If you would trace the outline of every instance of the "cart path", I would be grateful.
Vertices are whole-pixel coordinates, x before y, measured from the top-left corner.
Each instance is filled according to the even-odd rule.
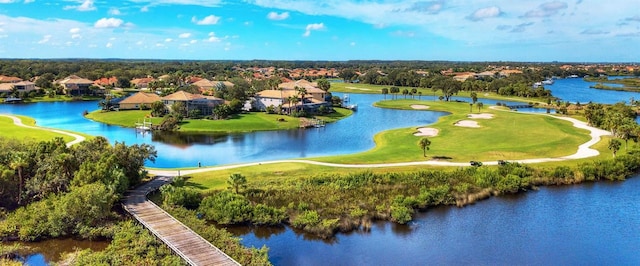
[[[60,134],[66,135],[75,138],[73,141],[66,143],[67,147],[70,147],[83,141],[86,139],[85,137],[77,134],[64,131],[55,129],[36,126],[25,125],[20,118],[12,115],[0,114],[0,116],[5,117],[12,119],[14,124],[18,126],[33,129],[41,130],[45,130]]]

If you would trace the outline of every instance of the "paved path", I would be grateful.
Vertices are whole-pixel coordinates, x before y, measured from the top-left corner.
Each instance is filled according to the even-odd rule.
[[[172,178],[161,176],[154,179],[133,190],[127,192],[123,200],[123,207],[128,212],[184,260],[191,265],[231,265],[235,266],[240,264],[176,219],[149,200],[147,198],[147,194],[157,189],[164,184],[171,182]]]
[[[72,141],[65,144],[69,147],[79,143],[85,140],[85,137],[80,135],[60,130],[42,127],[25,125],[20,118],[15,116],[11,115],[0,114],[0,116],[10,118],[12,119],[15,125],[22,127],[33,129],[42,130],[46,130],[60,134],[67,135],[76,138]]]
[[[469,162],[452,162],[435,160],[392,163],[366,164],[350,164],[330,163],[307,160],[274,160],[268,161],[220,166],[200,168],[196,169],[179,170],[147,169],[150,173],[156,175],[175,176],[206,172],[223,170],[268,164],[287,163],[298,163],[345,168],[371,168],[390,167],[413,166],[450,166],[454,167],[469,166]],[[554,118],[572,122],[574,127],[589,130],[591,139],[578,147],[578,151],[571,155],[554,158],[539,158],[515,160],[509,160],[510,162],[527,163],[537,163],[570,160],[580,159],[592,157],[599,155],[599,151],[589,148],[600,141],[602,136],[612,135],[609,131],[604,130],[589,126],[587,123],[570,117],[562,117],[545,114],[531,114],[534,115],[546,115]],[[485,161],[482,165],[497,165],[499,161]]]

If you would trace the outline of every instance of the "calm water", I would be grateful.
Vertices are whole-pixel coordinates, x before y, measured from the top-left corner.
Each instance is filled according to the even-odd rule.
[[[611,104],[624,101],[628,104],[631,97],[637,100],[640,99],[640,93],[638,92],[615,91],[609,90],[599,90],[588,87],[597,83],[586,82],[581,78],[571,78],[567,79],[561,79],[555,80],[554,84],[545,86],[545,88],[552,91],[552,95],[565,101],[574,102],[572,103],[580,102],[581,104],[585,104],[591,101],[593,102]],[[606,86],[617,87],[622,87],[622,84],[611,84],[607,83]],[[626,77],[610,77],[610,79],[617,79],[624,78]]]
[[[607,182],[559,187],[545,187],[540,190],[510,196],[496,197],[463,208],[449,207],[438,207],[419,214],[415,221],[404,227],[386,222],[375,223],[371,231],[339,234],[331,241],[318,240],[295,232],[289,228],[271,229],[258,228],[251,232],[234,231],[243,239],[242,243],[248,246],[269,246],[271,261],[277,265],[637,265],[640,260],[640,175],[623,182],[611,183]]]

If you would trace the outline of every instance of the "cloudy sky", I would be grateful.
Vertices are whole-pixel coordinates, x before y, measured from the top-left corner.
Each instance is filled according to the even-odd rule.
[[[125,0],[121,1],[93,0],[0,0],[0,58],[123,58],[216,60],[220,59],[327,60],[441,60],[464,61],[546,61],[597,62],[640,62],[640,0],[570,0],[566,1],[512,0],[324,0]]]

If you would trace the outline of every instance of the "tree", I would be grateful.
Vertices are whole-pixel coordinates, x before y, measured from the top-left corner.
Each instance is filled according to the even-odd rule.
[[[399,91],[401,90],[397,87],[394,86],[390,88],[390,93],[394,94],[394,99],[398,98],[397,97],[397,93],[401,92]]]
[[[472,104],[475,104],[476,103],[478,99],[477,94],[476,92],[472,92],[471,91],[470,96],[472,100]]]
[[[620,140],[616,139],[610,139],[608,147],[612,152],[613,153],[613,157],[616,157],[616,154],[619,149],[620,149],[621,145],[621,144]]]
[[[306,88],[302,87],[297,87],[296,85],[295,89],[300,97],[300,102],[302,107],[304,107],[304,98],[307,93],[307,92]]]
[[[16,171],[19,179],[18,183],[19,187],[17,196],[16,200],[20,205],[21,201],[21,197],[23,190],[24,183],[24,179],[23,172],[24,168],[28,166],[28,162],[27,160],[26,153],[22,152],[14,152],[12,155],[11,161],[9,165],[10,168]]]
[[[405,100],[408,94],[409,94],[409,90],[407,89],[403,89],[402,93],[402,95],[403,93]]]
[[[413,98],[413,97],[416,93],[417,95],[417,89],[416,88],[412,88],[411,90],[412,100]]]
[[[151,104],[151,115],[154,117],[161,117],[165,115],[166,113],[166,107],[162,101],[156,101]]]
[[[318,88],[322,89],[323,91],[328,92],[330,88],[331,85],[329,81],[323,78],[317,81]]]
[[[483,107],[484,104],[482,102],[478,102],[477,104],[478,110],[479,113]]]
[[[229,185],[228,189],[232,189],[234,190],[236,194],[238,194],[240,189],[242,188],[246,188],[246,184],[247,182],[246,177],[238,173],[235,173],[230,175],[229,179],[227,180],[227,184]]]
[[[389,89],[387,88],[383,88],[382,87],[381,92],[384,96],[385,101],[386,100],[386,96],[389,92]]]
[[[420,147],[423,151],[423,156],[426,157],[426,150],[428,150],[430,149],[431,141],[427,138],[423,138],[419,141],[419,145]]]

